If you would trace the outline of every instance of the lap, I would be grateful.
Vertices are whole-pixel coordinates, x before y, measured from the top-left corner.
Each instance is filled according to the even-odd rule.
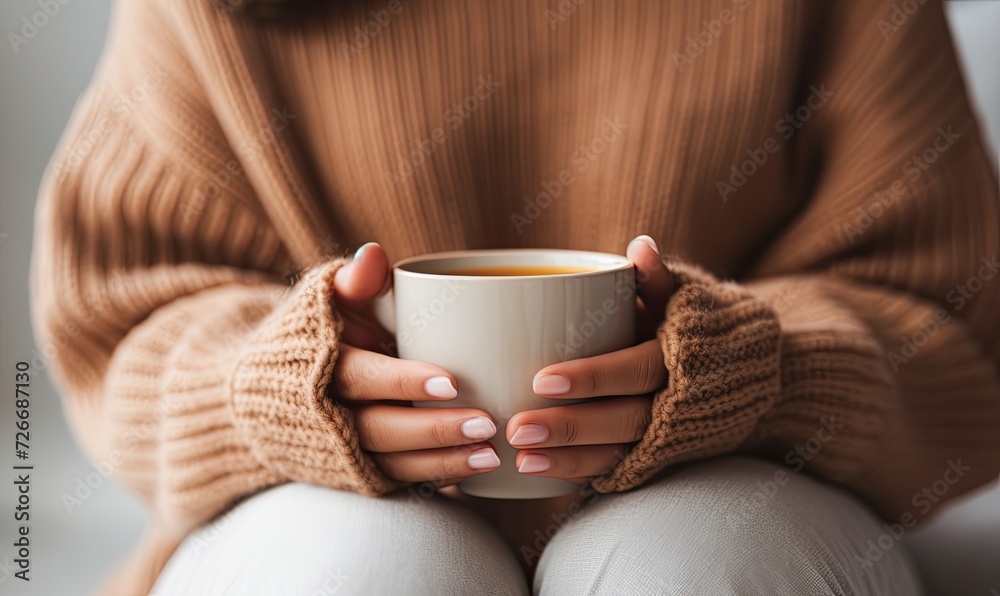
[[[563,524],[543,553],[534,578],[534,591],[543,594],[640,594],[921,594],[918,577],[902,545],[894,541],[888,549],[880,547],[877,558],[868,554],[873,545],[886,544],[882,522],[855,496],[775,464],[754,459],[731,457],[690,465],[632,492],[596,496],[591,504]]]
[[[248,593],[317,594],[525,594],[529,592],[518,559],[539,558],[533,592],[543,594],[787,594],[920,594],[919,582],[902,545],[895,543],[872,558],[871,545],[884,545],[882,524],[862,502],[847,493],[771,463],[745,458],[725,458],[686,466],[639,489],[627,493],[595,496],[549,515],[534,534],[539,539],[554,535],[547,546],[535,540],[509,546],[483,519],[465,507],[440,495],[428,496],[407,492],[376,498],[301,484],[281,485],[250,498],[219,519],[193,532],[172,557],[153,590],[157,594],[244,594]]]

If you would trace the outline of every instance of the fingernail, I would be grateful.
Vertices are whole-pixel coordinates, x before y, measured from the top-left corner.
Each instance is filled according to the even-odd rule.
[[[368,242],[357,249],[354,255],[354,260],[361,260],[363,257],[363,255],[367,248],[375,244],[375,242]]]
[[[498,467],[501,463],[496,453],[490,448],[485,448],[472,452],[468,457],[468,464],[471,469],[488,469]]]
[[[533,381],[533,391],[539,395],[558,395],[567,393],[570,389],[570,381],[567,377],[556,374],[542,374],[535,377]]]
[[[528,454],[523,457],[518,469],[519,473],[534,473],[548,470],[551,466],[551,461],[549,457],[539,454]]]
[[[457,390],[452,384],[450,379],[445,376],[436,376],[426,380],[424,384],[424,389],[427,394],[433,397],[441,399],[454,399],[457,395]]]
[[[490,419],[481,416],[465,421],[461,426],[461,430],[464,436],[470,439],[477,440],[487,439],[495,435],[496,431],[496,427]]]
[[[532,424],[525,424],[519,427],[511,438],[509,443],[513,446],[523,446],[537,444],[543,442],[548,438],[549,434],[546,428],[540,425],[531,423]]]
[[[655,252],[659,255],[659,250],[654,240],[650,236],[646,235],[639,235],[635,240],[641,241],[645,243]]]

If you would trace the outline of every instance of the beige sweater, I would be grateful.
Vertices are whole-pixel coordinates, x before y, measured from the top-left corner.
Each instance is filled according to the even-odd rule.
[[[654,397],[654,421],[625,459],[595,485],[600,492],[629,490],[676,463],[737,451],[770,457],[859,493],[888,520],[924,519],[935,509],[921,492],[946,479],[950,499],[996,477],[1000,466],[1000,283],[996,277],[1000,235],[997,183],[970,109],[939,2],[931,0],[911,15],[897,14],[893,1],[839,2],[652,1],[418,0],[391,4],[339,3],[304,22],[260,24],[215,10],[209,0],[122,0],[94,82],[82,98],[42,184],[32,266],[33,319],[40,350],[53,366],[77,440],[95,462],[114,462],[114,478],[142,495],[155,521],[148,538],[105,590],[116,593],[146,592],[179,539],[241,498],[278,483],[297,481],[377,495],[397,488],[359,447],[350,412],[325,394],[338,353],[339,318],[330,285],[342,256],[367,241],[380,241],[393,259],[442,250],[503,247],[557,247],[622,253],[628,240],[644,232],[656,238],[684,283],[670,301],[660,333],[670,383]]]

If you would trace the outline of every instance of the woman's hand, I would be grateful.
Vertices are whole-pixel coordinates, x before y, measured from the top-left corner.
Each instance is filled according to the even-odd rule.
[[[413,401],[446,401],[457,396],[457,382],[447,370],[429,363],[395,358],[389,355],[392,338],[369,316],[371,301],[388,290],[390,282],[388,259],[380,246],[370,242],[359,249],[354,260],[337,271],[334,282],[335,302],[345,324],[341,339],[339,359],[334,369],[331,397],[352,409],[361,447],[370,453],[378,467],[390,478],[403,482],[431,481],[438,486],[453,484],[468,476],[494,469],[501,463],[492,447],[485,441],[495,434],[496,426],[485,411],[469,408],[413,408]]]
[[[668,299],[675,289],[673,277],[663,265],[656,244],[647,236],[640,236],[629,244],[626,253],[636,267],[637,291],[637,346],[603,355],[564,362],[545,367],[534,376],[533,389],[538,396],[555,399],[612,397],[591,402],[521,412],[511,418],[506,427],[506,438],[513,447],[520,449],[516,463],[520,472],[536,476],[557,477],[581,484],[607,472],[624,456],[631,444],[640,439],[650,423],[652,402],[650,393],[662,387],[668,378],[661,348],[655,337],[656,330],[664,315]]]

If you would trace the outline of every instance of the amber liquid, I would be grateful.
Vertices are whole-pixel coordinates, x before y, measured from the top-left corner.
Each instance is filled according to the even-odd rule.
[[[595,269],[586,267],[535,266],[493,266],[489,267],[477,267],[453,269],[441,273],[448,275],[473,276],[538,276],[579,273],[595,271]]]

